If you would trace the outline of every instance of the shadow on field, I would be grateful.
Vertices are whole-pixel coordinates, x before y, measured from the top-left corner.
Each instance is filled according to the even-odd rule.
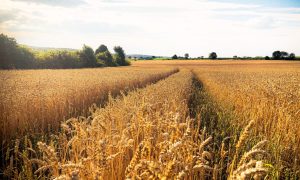
[[[212,136],[213,140],[213,144],[211,146],[210,152],[213,152],[213,156],[212,159],[214,164],[216,164],[217,173],[217,179],[227,179],[228,171],[228,165],[232,160],[234,152],[234,145],[238,138],[238,133],[239,135],[242,129],[238,130],[229,125],[234,116],[231,112],[221,109],[213,100],[205,89],[204,85],[194,74],[193,83],[193,91],[189,100],[190,117],[196,119],[196,124],[200,124],[199,133],[206,136]],[[227,150],[226,154],[223,153]]]

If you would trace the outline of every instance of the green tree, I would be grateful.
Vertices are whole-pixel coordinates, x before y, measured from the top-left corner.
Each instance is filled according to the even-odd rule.
[[[95,54],[102,53],[106,51],[108,51],[108,50],[107,46],[106,46],[102,44],[103,45],[101,45],[96,49]]]
[[[217,59],[217,54],[214,52],[213,52],[209,54],[209,59]]]
[[[64,50],[62,51],[58,51],[54,52],[53,56],[53,60],[57,62],[58,69],[59,68],[79,68],[83,65],[81,63],[80,65],[80,60],[78,56],[75,52],[69,52]]]
[[[11,38],[3,34],[0,34],[0,66],[2,69],[6,69],[11,67],[13,62],[11,61],[11,57],[15,56],[16,51],[17,47],[17,43],[15,39],[13,38]]]
[[[21,69],[35,68],[36,66],[36,61],[34,55],[31,51],[30,49],[29,49],[25,46],[20,46],[18,45],[17,51],[14,62],[16,68]]]
[[[93,49],[91,47],[84,45],[82,49],[79,53],[80,60],[82,61],[84,67],[95,67],[97,66],[97,62]]]
[[[281,53],[281,59],[288,59],[289,55],[287,52],[283,51],[279,52]]]
[[[113,61],[113,58],[110,52],[107,50],[108,51],[101,52],[97,54],[96,53],[96,58],[98,62],[99,62],[103,61],[106,66],[113,66],[115,65]]]
[[[290,60],[295,60],[296,59],[296,55],[293,53],[291,53],[288,58]]]
[[[296,58],[294,53],[289,54],[288,52],[282,51],[274,51],[272,55],[272,59],[277,60],[285,59],[286,60],[294,60]]]
[[[118,46],[117,46],[115,47],[114,48],[115,54],[114,59],[115,57],[115,61],[118,65],[123,66],[128,65],[128,63],[126,61],[125,56],[126,58],[125,53],[122,47]]]
[[[178,59],[178,56],[176,54],[172,56],[172,59]]]
[[[272,58],[275,60],[280,60],[282,58],[281,53],[280,51],[274,51],[272,55]]]
[[[3,34],[0,34],[0,68],[3,69],[8,69],[15,68],[20,69],[29,68],[33,68],[35,63],[33,54],[29,49],[24,46],[19,46],[14,38],[11,38]]]
[[[189,54],[187,53],[185,53],[184,57],[186,58],[184,59],[189,59]]]

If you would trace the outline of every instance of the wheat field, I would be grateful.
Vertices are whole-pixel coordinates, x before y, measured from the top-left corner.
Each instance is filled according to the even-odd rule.
[[[266,139],[270,142],[268,148],[274,165],[273,170],[275,175],[284,170],[285,177],[295,176],[290,172],[295,172],[299,174],[300,164],[299,160],[300,156],[300,66],[296,63],[292,66],[286,65],[264,67],[238,67],[227,69],[222,69],[222,67],[216,67],[213,69],[205,70],[200,68],[196,70],[197,77],[203,82],[205,88],[222,108],[231,111],[235,118],[231,122],[231,126],[239,128],[243,127],[250,120],[254,120],[254,123],[251,135],[254,137],[260,137]]]
[[[77,115],[69,119],[61,122],[58,130],[52,131],[51,135],[43,138],[35,137],[25,133],[24,137],[13,140],[14,145],[2,151],[3,177],[18,179],[298,179],[300,175],[299,156],[300,139],[299,135],[300,79],[300,62],[274,61],[179,61],[138,61],[132,63],[132,67],[128,67],[128,76],[119,81],[129,81],[133,74],[130,70],[135,69],[139,73],[146,73],[145,79],[156,76],[155,80],[148,80],[136,89],[132,88],[125,92],[119,91],[127,88],[122,87],[117,89],[114,96],[105,93],[107,103],[101,106],[90,106],[90,114]],[[114,68],[105,70],[112,72]],[[79,86],[83,81],[77,81]],[[85,96],[75,96],[79,99]]]
[[[114,97],[122,91],[126,92],[135,88],[141,87],[166,77],[178,70],[171,68],[154,68],[150,69],[144,68],[129,68],[125,67],[123,68],[89,69],[71,70],[24,70],[0,71],[0,82],[1,86],[0,91],[0,134],[1,140],[8,140],[12,137],[26,134],[27,132],[34,133],[42,133],[56,129],[63,120],[81,115],[86,117],[89,112],[89,108],[93,104],[102,105],[106,102],[109,93]]]

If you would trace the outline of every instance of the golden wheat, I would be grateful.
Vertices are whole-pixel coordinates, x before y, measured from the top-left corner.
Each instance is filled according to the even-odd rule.
[[[273,162],[275,165],[274,174],[277,174],[277,178],[284,176],[292,178],[299,175],[300,161],[298,161],[300,153],[300,118],[300,90],[300,72],[297,63],[290,65],[281,65],[279,66],[275,64],[267,66],[266,65],[258,66],[235,66],[235,69],[226,69],[226,65],[208,69],[200,68],[195,70],[198,76],[204,84],[205,88],[216,101],[225,109],[231,110],[235,115],[235,120],[231,121],[232,127],[243,127],[249,118],[254,120],[251,136],[258,136],[266,139],[270,141],[269,149],[273,157]],[[295,174],[290,173],[292,170]]]
[[[265,62],[244,62],[240,64],[234,61],[215,62],[203,61],[190,61],[152,62],[151,69],[161,69],[161,74],[175,67],[183,66],[186,68],[162,81],[134,91],[123,93],[118,97],[108,96],[108,102],[105,107],[90,106],[90,110],[94,112],[88,117],[81,116],[62,122],[60,131],[47,137],[38,143],[32,142],[27,138],[15,141],[15,147],[6,151],[5,159],[7,167],[4,172],[6,177],[24,179],[44,178],[59,179],[225,179],[249,179],[278,178],[283,176],[273,172],[283,173],[276,168],[289,168],[293,173],[297,173],[297,162],[290,161],[290,157],[297,157],[296,153],[298,137],[294,125],[288,124],[297,120],[298,92],[292,92],[288,95],[283,95],[288,89],[297,88],[298,69],[293,67],[294,63],[288,63],[284,65],[279,61],[273,63]],[[133,67],[146,69],[150,66],[149,61],[133,63]],[[287,158],[284,152],[289,144],[293,147],[291,155]],[[284,127],[294,128],[285,130],[288,134],[277,132]],[[287,143],[286,139],[296,135],[292,143]],[[293,165],[283,165],[283,161],[293,162]],[[281,142],[273,142],[276,137],[281,137]],[[203,88],[197,89],[195,83],[199,83]],[[198,78],[193,78],[193,73],[188,69],[192,69]],[[207,122],[217,118],[218,125],[213,123],[217,121]],[[292,77],[291,81],[285,80],[286,76]],[[287,83],[286,87],[282,89],[282,83]],[[229,67],[235,67],[235,69],[224,70]],[[281,100],[290,101],[279,104]],[[293,97],[293,101],[287,98],[287,96]],[[276,117],[276,122],[269,122]],[[277,150],[271,148],[278,145]],[[283,71],[282,67],[288,68]]]
[[[88,116],[89,108],[94,102],[103,106],[110,92],[113,96],[117,95],[121,90],[125,92],[138,87],[142,87],[150,83],[168,76],[176,71],[172,68],[153,68],[149,69],[143,68],[131,68],[125,67],[123,68],[86,69],[76,70],[24,70],[0,71],[0,82],[1,86],[0,91],[0,140],[8,140],[14,136],[20,137],[25,134],[30,132],[31,136],[35,133],[42,133],[57,128],[62,120],[67,118],[74,117],[81,115]]]

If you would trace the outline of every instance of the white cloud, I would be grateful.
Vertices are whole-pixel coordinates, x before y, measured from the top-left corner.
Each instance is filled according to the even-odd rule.
[[[70,7],[77,6],[85,3],[84,2],[83,0],[11,0],[14,1],[18,1],[27,3],[44,4],[53,6],[57,6]]]
[[[141,53],[159,55],[183,54],[187,52],[194,56],[207,56],[209,52],[216,51],[220,56],[247,55],[269,55],[273,50],[280,49],[300,54],[300,34],[300,8],[268,8],[255,4],[255,5],[218,2],[203,0],[154,0],[150,1],[144,0],[88,0],[75,6],[67,5],[72,1],[62,1],[64,5],[58,6],[45,0],[40,3],[27,3],[20,0],[16,1],[4,0],[0,9],[0,15],[4,14],[0,20],[0,31],[16,37],[18,42],[38,46],[46,46],[80,48],[83,43],[96,47],[102,42],[109,46],[120,45],[129,53]]]

